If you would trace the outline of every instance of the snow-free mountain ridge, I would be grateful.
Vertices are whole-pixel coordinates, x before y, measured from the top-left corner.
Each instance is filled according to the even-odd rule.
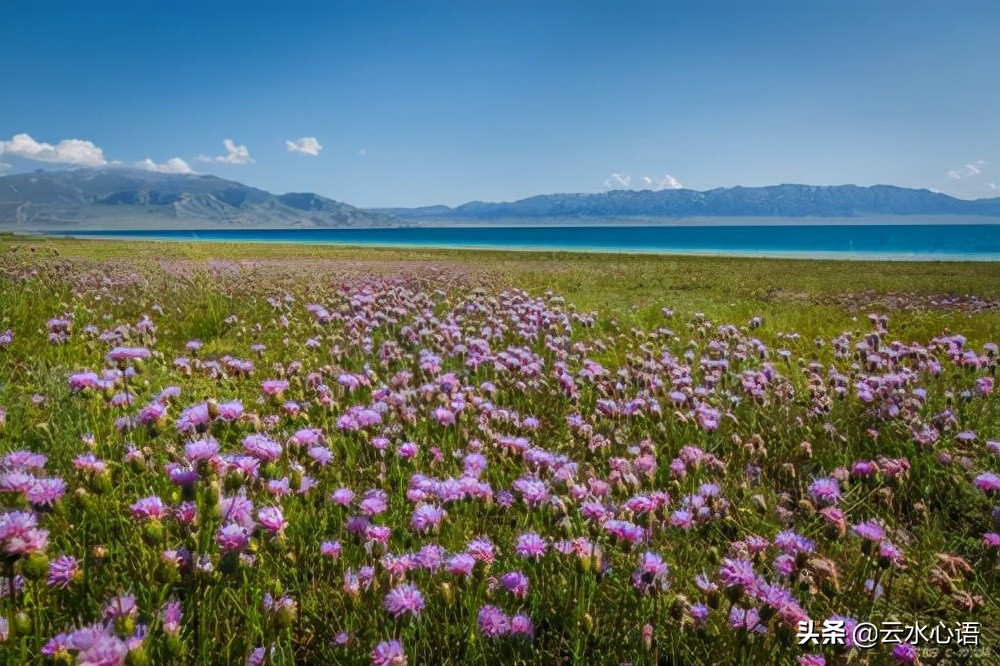
[[[674,222],[692,218],[798,218],[927,217],[997,218],[1000,223],[1000,199],[961,200],[936,192],[881,185],[871,187],[790,185],[721,188],[705,191],[682,189],[655,191],[620,190],[594,194],[545,194],[511,202],[471,202],[455,207],[439,207],[362,209],[312,193],[290,193],[278,195],[233,181],[202,174],[169,174],[122,168],[82,168],[62,171],[37,171],[0,177],[0,230],[257,228],[352,228],[478,224],[569,224]]]

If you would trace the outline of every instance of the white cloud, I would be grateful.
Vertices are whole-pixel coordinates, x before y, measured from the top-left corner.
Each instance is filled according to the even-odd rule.
[[[140,169],[162,173],[183,174],[189,174],[194,172],[182,158],[174,157],[163,163],[156,163],[152,160],[147,158],[136,164]]]
[[[91,142],[78,139],[65,139],[54,145],[46,143],[39,143],[26,133],[13,135],[11,141],[0,141],[0,151],[24,158],[36,161],[69,164],[79,166],[103,166],[108,164],[101,149]]]
[[[367,148],[360,148],[358,151],[358,155],[362,157],[363,157],[367,156],[368,152]]]
[[[628,174],[613,173],[604,183],[605,189],[625,189],[630,188],[631,179]]]
[[[216,161],[233,164],[245,164],[254,163],[254,161],[249,155],[248,148],[244,145],[235,145],[231,139],[228,138],[224,140],[224,145],[227,151],[227,156],[216,157]]]
[[[604,183],[604,189],[648,189],[656,191],[675,189],[680,189],[684,186],[675,178],[668,174],[662,177],[656,176],[643,176],[633,187],[631,178],[629,174],[613,173]]]
[[[12,166],[11,164],[3,162],[0,162],[0,170],[5,170],[11,168]]]
[[[236,145],[231,139],[227,138],[223,142],[228,154],[224,156],[211,157],[204,154],[199,154],[195,159],[202,162],[218,162],[232,164],[250,164],[255,162],[249,155],[248,148],[244,145]]]
[[[667,173],[663,178],[646,176],[643,177],[643,183],[651,189],[658,191],[666,189],[682,189],[683,185],[675,178]]]
[[[955,180],[959,180],[965,177],[980,175],[982,172],[980,167],[982,167],[988,163],[984,160],[980,159],[973,162],[968,163],[960,169],[953,169],[948,171],[946,175],[950,179]]]
[[[988,189],[995,191],[999,189],[996,183],[989,182],[987,185]]]
[[[318,156],[322,148],[316,137],[303,137],[296,140],[286,140],[286,147],[289,152],[312,156]]]

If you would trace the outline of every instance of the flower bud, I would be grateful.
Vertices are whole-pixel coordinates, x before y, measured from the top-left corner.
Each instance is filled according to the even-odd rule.
[[[174,657],[181,655],[184,651],[184,646],[179,636],[175,634],[170,634],[166,640],[166,647],[168,654]]]
[[[441,593],[445,600],[448,604],[452,604],[454,596],[453,590],[450,584],[446,582],[442,582],[440,585],[440,589]]]
[[[126,657],[125,662],[125,666],[150,666],[152,663],[148,654],[142,646],[139,646],[129,652]]]
[[[163,542],[164,534],[164,528],[162,524],[159,520],[151,520],[144,525],[143,530],[143,537],[145,542],[151,546],[156,546]]]
[[[296,618],[297,610],[294,605],[282,605],[276,612],[274,615],[274,619],[276,627],[286,628],[292,626]]]
[[[23,561],[22,568],[23,575],[29,580],[42,580],[47,576],[49,567],[49,558],[43,553],[32,553]]]
[[[31,634],[32,630],[32,623],[28,614],[21,610],[20,612],[16,613],[11,623],[11,627],[15,636],[27,636]]]

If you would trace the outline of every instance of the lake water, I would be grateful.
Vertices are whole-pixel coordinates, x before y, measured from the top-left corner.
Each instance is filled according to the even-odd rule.
[[[842,225],[806,225],[666,226],[437,227],[433,228],[359,229],[269,229],[90,231],[63,232],[56,235],[179,241],[280,242],[320,244],[455,248],[520,249],[665,253],[716,254],[752,256],[802,256],[840,258],[947,259],[1000,261],[1000,224]]]

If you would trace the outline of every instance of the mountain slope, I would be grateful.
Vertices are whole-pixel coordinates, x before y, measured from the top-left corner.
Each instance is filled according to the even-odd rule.
[[[279,228],[346,228],[451,225],[465,223],[547,224],[602,223],[720,217],[831,218],[894,216],[956,216],[1000,219],[1000,198],[967,201],[934,192],[879,185],[874,187],[783,185],[753,188],[742,187],[722,188],[702,192],[684,189],[657,191],[620,190],[596,194],[563,194],[541,195],[506,203],[470,202],[457,207],[433,206],[414,208],[361,209],[311,193],[275,194],[210,175],[160,173],[122,168],[44,171],[0,177],[0,230],[116,229]]]
[[[1000,216],[1000,198],[966,201],[935,192],[880,185],[869,187],[851,185],[835,186],[780,185],[754,188],[741,187],[721,188],[702,192],[685,189],[654,191],[620,190],[597,194],[565,194],[541,195],[506,203],[471,202],[455,207],[436,206],[408,209],[404,208],[378,209],[395,216],[410,220],[479,221],[555,218],[566,219],[611,218],[744,217],[835,217],[927,215]]]
[[[113,169],[79,169],[51,172],[43,171],[0,177],[0,229],[122,228],[289,227],[371,227],[398,226],[400,221],[380,212],[359,209],[318,195],[291,193],[280,196],[235,182],[209,175],[155,173],[141,170]]]

